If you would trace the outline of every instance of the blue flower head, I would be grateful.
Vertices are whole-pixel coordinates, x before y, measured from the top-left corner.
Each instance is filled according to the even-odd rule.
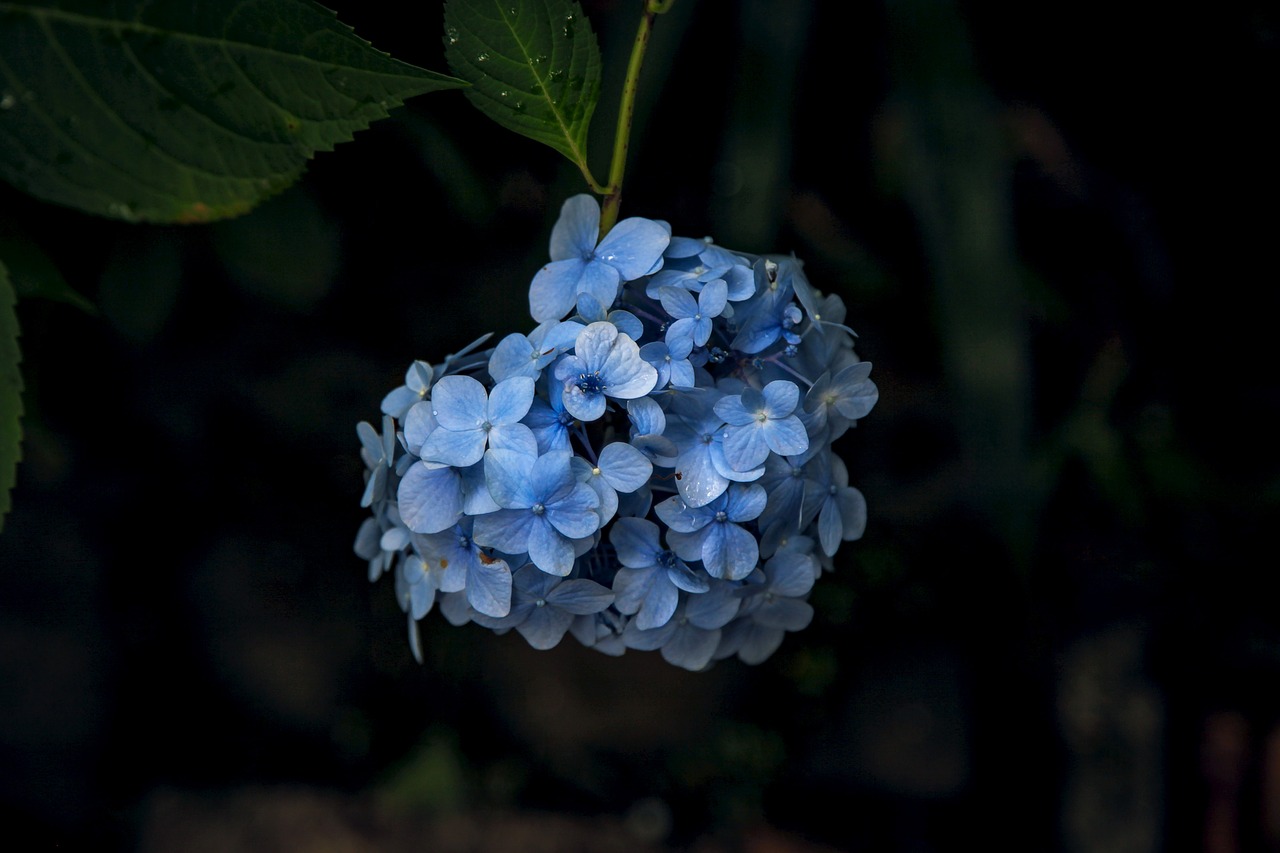
[[[410,649],[422,660],[418,622],[434,609],[452,624],[515,632],[537,649],[551,649],[567,635],[607,655],[656,649],[670,664],[697,671],[729,658],[758,664],[814,618],[807,598],[843,542],[860,538],[867,522],[866,503],[831,444],[871,410],[878,396],[869,365],[857,356],[844,302],[811,286],[797,258],[736,253],[705,238],[672,237],[665,222],[638,218],[623,220],[600,239],[600,207],[584,194],[567,200],[550,238],[550,262],[534,275],[529,292],[533,331],[510,333],[486,350],[484,337],[435,364],[413,361],[401,385],[384,396],[382,428],[364,422],[356,428],[367,478],[360,501],[369,512],[354,546],[372,581],[390,573],[409,624]]]

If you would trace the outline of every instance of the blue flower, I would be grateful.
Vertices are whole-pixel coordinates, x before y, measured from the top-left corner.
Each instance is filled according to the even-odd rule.
[[[613,585],[616,596],[615,607],[624,615],[636,614],[636,625],[641,630],[648,630],[665,625],[675,611],[681,590],[692,593],[704,593],[710,588],[707,578],[690,569],[673,551],[660,546],[658,525],[645,519],[623,518],[613,527],[610,540],[617,552],[618,559],[624,568],[619,569]]]
[[[573,355],[564,356],[557,366],[554,374],[563,384],[562,398],[565,409],[582,421],[593,421],[603,416],[607,397],[628,400],[644,396],[653,389],[657,381],[657,371],[639,356],[639,348],[632,339],[607,322],[598,322],[588,325],[577,337]]]
[[[485,553],[474,540],[471,534],[473,521],[468,519],[450,530],[428,535],[417,536],[414,540],[415,549],[428,567],[437,567],[445,573],[445,582],[438,585],[442,592],[453,592],[465,590],[468,603],[476,611],[492,617],[506,616],[510,609],[512,584],[509,566],[504,560]]]
[[[438,425],[423,442],[420,456],[424,461],[439,462],[458,467],[472,466],[483,457],[486,444],[496,449],[513,449],[536,453],[537,443],[530,429],[519,422],[528,412],[534,396],[534,380],[525,376],[514,376],[497,383],[488,395],[480,382],[468,376],[449,376],[441,379],[432,390],[432,412]]]
[[[725,458],[734,469],[740,471],[753,470],[765,462],[771,450],[781,456],[800,455],[809,448],[809,440],[805,427],[793,413],[799,401],[799,390],[793,381],[778,380],[769,383],[762,391],[747,387],[740,395],[726,396],[715,403],[715,411],[728,424],[724,434],[724,446]]]
[[[677,495],[655,506],[655,512],[672,530],[667,539],[679,557],[688,560],[701,560],[711,577],[737,580],[747,577],[757,564],[759,553],[758,539],[738,524],[756,519],[764,509],[768,498],[764,489],[754,484],[733,484],[723,496],[703,506],[692,507]]]
[[[476,517],[474,531],[475,542],[509,554],[527,553],[537,567],[550,574],[565,576],[572,570],[575,553],[572,541],[591,536],[599,525],[595,511],[600,500],[589,486],[574,479],[571,469],[569,452],[555,451],[536,458],[521,452],[506,450],[490,450],[484,456],[485,475],[491,495],[501,510]]]
[[[690,351],[695,346],[704,346],[710,337],[712,329],[712,320],[721,315],[727,303],[727,286],[723,280],[715,280],[705,285],[696,300],[687,290],[674,287],[663,287],[660,292],[662,306],[675,321],[668,325],[665,339],[669,348]]]
[[[653,272],[661,265],[662,255],[670,240],[669,230],[652,220],[635,217],[621,221],[597,244],[600,219],[599,205],[591,195],[581,194],[568,199],[562,207],[560,217],[553,229],[550,245],[551,262],[536,273],[529,294],[530,314],[539,322],[562,319],[573,308],[580,293],[588,293],[607,310],[614,303],[620,285]]]
[[[481,614],[473,617],[477,623],[499,631],[514,627],[535,649],[546,650],[557,645],[577,616],[597,613],[606,609],[614,599],[614,593],[592,580],[582,579],[565,580],[545,573],[527,564],[513,574],[513,598],[510,612],[502,618],[491,618]]]

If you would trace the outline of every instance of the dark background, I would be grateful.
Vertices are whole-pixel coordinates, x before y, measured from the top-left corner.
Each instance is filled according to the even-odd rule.
[[[566,643],[538,654],[519,638],[425,619],[426,665],[414,664],[388,578],[371,587],[351,546],[363,515],[356,421],[370,419],[413,357],[435,361],[483,332],[527,330],[526,294],[561,202],[584,186],[555,153],[489,125],[457,92],[421,97],[312,165],[304,181],[243,219],[206,227],[133,226],[94,219],[0,189],[0,214],[18,221],[100,313],[32,300],[22,303],[26,439],[12,511],[0,536],[0,814],[10,849],[277,850],[954,850],[962,845],[1033,851],[1280,850],[1280,639],[1273,546],[1280,499],[1274,250],[1276,7],[1262,2],[1145,10],[1113,4],[679,0],[655,31],[622,214],[668,219],[676,231],[747,251],[796,252],[816,287],[842,294],[881,393],[879,405],[838,447],[871,508],[866,537],[846,545],[812,595],[817,617],[761,667],[730,661],[691,675],[646,652],[612,659]],[[393,56],[443,71],[438,10],[341,1],[338,16]],[[606,54],[605,92],[617,92],[637,4],[600,1],[585,5]],[[593,127],[602,175],[614,107],[602,103]]]

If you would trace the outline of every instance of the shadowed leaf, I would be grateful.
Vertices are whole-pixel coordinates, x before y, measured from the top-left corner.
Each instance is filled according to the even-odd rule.
[[[599,98],[601,63],[596,38],[577,3],[566,0],[450,0],[445,9],[446,57],[453,72],[473,85],[466,94],[475,106],[500,125],[556,149],[586,172],[586,143],[588,127]]]
[[[219,0],[202,3],[78,0],[0,0],[0,177],[41,199],[128,221],[201,222],[239,215],[296,180],[310,157],[348,139],[412,95],[467,85],[460,80],[405,64],[371,47],[327,10],[308,0]]]

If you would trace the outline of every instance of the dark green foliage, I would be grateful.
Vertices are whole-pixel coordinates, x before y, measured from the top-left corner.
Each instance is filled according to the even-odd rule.
[[[373,48],[323,8],[307,0],[230,0],[193,4],[65,0],[61,2],[2,2],[0,11],[0,177],[41,199],[128,221],[202,222],[238,215],[297,180],[310,156],[345,141],[412,95],[466,85],[461,81],[403,63]]]

